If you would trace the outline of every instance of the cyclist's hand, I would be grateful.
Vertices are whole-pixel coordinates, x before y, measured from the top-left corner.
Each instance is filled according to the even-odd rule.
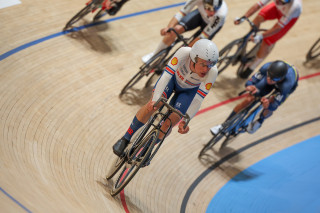
[[[243,22],[244,21],[243,17],[239,18],[240,17],[236,17],[234,20],[234,24],[237,25]]]
[[[268,98],[262,97],[261,100],[263,108],[266,109],[268,108],[270,103]]]
[[[254,94],[258,92],[258,90],[254,85],[250,85],[246,87],[246,91],[250,92],[250,94]]]
[[[253,42],[257,44],[258,43],[263,39],[263,35],[261,34],[255,34],[257,35],[253,37],[252,40]]]
[[[107,9],[108,10],[112,8],[112,1],[108,0],[106,0],[102,3],[102,7]]]
[[[167,34],[169,29],[169,27],[166,27],[160,30],[160,34],[163,36]]]
[[[178,126],[179,129],[178,130],[179,133],[181,134],[185,134],[189,131],[189,127],[188,125],[185,129],[184,126],[186,123],[185,121],[181,121]]]
[[[147,109],[149,112],[152,111],[156,110],[159,108],[155,106],[154,107],[155,101],[149,101],[147,104]]]

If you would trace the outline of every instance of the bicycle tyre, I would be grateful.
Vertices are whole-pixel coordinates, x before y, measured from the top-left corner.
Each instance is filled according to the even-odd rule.
[[[153,130],[145,137],[142,140],[138,147],[135,148],[133,152],[130,156],[127,162],[131,161],[131,164],[128,163],[128,169],[126,165],[125,167],[120,174],[117,179],[113,189],[112,190],[110,194],[113,196],[115,196],[125,188],[128,183],[129,183],[139,170],[143,164],[144,164],[152,150],[156,142],[159,132],[158,130]],[[147,149],[146,153],[143,155],[141,160],[137,162],[137,160],[135,160],[139,158],[142,156],[140,156],[143,151],[142,149],[146,147],[144,146],[151,140],[150,144],[151,144]]]
[[[236,39],[228,44],[219,52],[220,58],[218,62],[217,61],[218,74],[219,74],[227,68],[231,63],[234,64],[236,63],[238,52],[239,46],[241,46],[243,42],[243,39]],[[231,52],[233,48],[237,48],[235,52]]]
[[[68,21],[64,28],[64,30],[68,30],[66,29],[71,28],[72,25],[77,22],[86,15],[92,11],[93,5],[94,4],[92,1],[91,3],[87,5],[74,16]]]
[[[320,37],[312,46],[308,52],[306,56],[306,60],[308,61],[312,60],[320,55]]]
[[[220,141],[220,140],[224,135],[220,129],[220,132],[212,138],[209,141],[201,150],[198,156],[198,158],[201,158],[208,150],[212,149],[215,144],[219,141]]]
[[[114,162],[112,163],[112,167],[110,168],[108,173],[106,177],[107,180],[111,179],[120,169],[124,164],[126,162],[126,158],[124,155],[123,157],[119,157],[115,158]]]
[[[168,51],[166,48],[155,55],[148,61],[142,66],[140,68],[139,72],[134,75],[124,87],[121,91],[120,93],[120,97],[121,96],[125,93],[131,88],[145,76],[148,76],[150,73],[158,71],[156,70],[155,70],[159,64],[159,61],[163,60],[163,58],[167,55]]]
[[[98,21],[99,19],[107,14],[104,9],[101,8],[94,17],[93,20],[94,21]]]
[[[252,72],[245,72],[247,71],[243,69],[248,66],[246,65],[251,62],[256,58],[256,54],[260,48],[261,42],[257,44],[245,55],[244,60],[245,61],[241,61],[241,63],[238,68],[236,74],[237,72],[237,76],[243,79],[247,79],[252,73],[253,71],[252,69]]]

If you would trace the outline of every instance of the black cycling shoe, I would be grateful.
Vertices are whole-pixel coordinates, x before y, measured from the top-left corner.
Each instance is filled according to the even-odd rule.
[[[239,77],[245,79],[246,79],[250,76],[253,71],[253,70],[248,67],[247,69],[240,73],[239,72]]]
[[[124,138],[122,138],[116,142],[113,146],[113,150],[114,154],[120,157],[123,153],[125,149],[129,143],[129,141],[123,137]]]

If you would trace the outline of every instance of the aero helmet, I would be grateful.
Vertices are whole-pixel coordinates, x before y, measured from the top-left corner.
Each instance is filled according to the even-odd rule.
[[[211,40],[205,39],[199,39],[192,47],[190,53],[191,60],[195,63],[197,62],[197,59],[195,58],[200,58],[206,61],[210,67],[214,66],[217,62],[219,57],[219,52],[217,47]]]
[[[223,0],[203,0],[203,2],[205,9],[212,11],[216,11],[221,7],[222,3]]]
[[[287,64],[285,62],[278,60],[273,62],[272,62],[268,68],[267,73],[267,74],[271,79],[271,80],[275,81],[279,81],[283,79],[286,75],[288,70]]]

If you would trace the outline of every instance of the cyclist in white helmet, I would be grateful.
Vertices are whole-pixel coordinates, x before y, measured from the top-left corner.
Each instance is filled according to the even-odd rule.
[[[113,146],[113,151],[116,155],[121,156],[126,146],[128,145],[131,138],[134,133],[145,124],[159,106],[154,105],[157,100],[162,96],[169,99],[173,92],[175,92],[170,102],[171,105],[183,114],[188,114],[192,119],[198,111],[204,98],[205,98],[216,79],[218,73],[217,68],[215,65],[218,60],[219,54],[217,47],[213,42],[207,39],[200,39],[192,47],[182,47],[176,52],[168,63],[163,73],[157,82],[154,88],[152,97],[147,104],[140,108],[124,136]],[[169,117],[173,126],[179,122],[181,118],[178,114],[172,113]],[[189,127],[183,128],[185,121],[181,121],[178,127],[179,128],[178,132],[184,134],[189,131]],[[165,132],[169,127],[169,123],[167,120],[162,128]],[[163,138],[164,135],[160,133],[158,141]]]
[[[176,34],[173,32],[168,32],[168,28],[173,28],[180,34],[181,34],[187,31],[190,31],[200,26],[202,30],[201,34],[188,45],[191,46],[199,39],[204,38],[211,40],[222,27],[225,21],[227,14],[228,10],[227,5],[224,0],[187,0],[183,8],[172,18],[167,27],[160,30],[161,36],[164,36],[162,40],[154,51],[142,57],[142,61],[145,63],[155,54],[171,45],[176,39]],[[192,9],[197,6],[195,10]]]

